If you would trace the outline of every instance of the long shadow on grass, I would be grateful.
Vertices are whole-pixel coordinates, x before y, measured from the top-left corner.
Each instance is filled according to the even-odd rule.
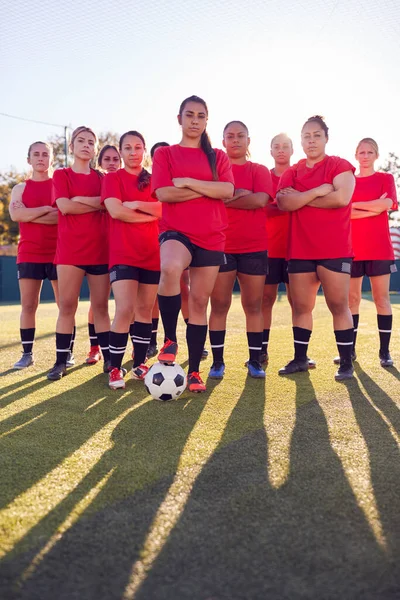
[[[395,383],[393,386],[393,397],[389,396],[361,367],[358,363],[355,363],[355,371],[361,383],[364,387],[367,393],[373,401],[376,407],[382,412],[392,425],[396,432],[400,434],[400,409],[393,399],[394,397],[399,398],[400,396],[400,385]]]
[[[114,394],[98,405],[104,420],[109,421],[132,405],[132,410],[125,415],[112,432],[110,448],[105,451],[94,466],[66,496],[18,542],[0,566],[0,589],[14,597],[38,598],[45,600],[67,598],[103,599],[120,598],[133,562],[139,557],[139,552],[154,517],[168,490],[184,446],[205,405],[207,394],[198,397],[187,395],[173,403],[164,404],[147,398],[143,385],[137,382],[141,392],[118,399]],[[56,531],[69,520],[69,529],[62,538]],[[77,441],[79,424],[74,421],[72,429],[75,443]],[[50,470],[48,453],[52,455],[52,449],[46,448],[47,464],[43,471]],[[83,405],[79,405],[79,417],[84,420]],[[67,436],[70,424],[64,421],[63,427]],[[81,425],[87,439],[89,435],[88,426]],[[93,413],[91,418],[96,420],[95,407],[85,414]],[[151,485],[151,494],[141,491]],[[30,475],[31,464],[25,476]],[[31,577],[26,575],[32,568]],[[96,429],[100,429],[98,419]],[[72,440],[68,449],[72,450]]]
[[[269,442],[263,427],[264,398],[256,394],[244,393],[232,413],[218,448],[199,476],[183,514],[134,600],[198,599],[233,600],[267,600],[329,598],[338,600],[360,598],[374,600],[395,597],[386,594],[392,587],[395,569],[387,560],[375,540],[349,485],[340,462],[331,445],[326,419],[318,403],[309,377],[300,375],[294,378],[296,389],[296,419],[290,448],[290,472],[287,482],[277,489],[271,486],[268,475]],[[255,431],[249,434],[249,418]]]

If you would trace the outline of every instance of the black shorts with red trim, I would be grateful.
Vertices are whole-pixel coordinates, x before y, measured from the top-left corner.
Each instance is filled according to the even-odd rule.
[[[180,242],[187,248],[190,253],[192,258],[189,266],[193,267],[220,266],[225,264],[226,260],[224,252],[220,251],[214,251],[205,249],[197,245],[192,243],[188,237],[181,233],[176,231],[166,231],[161,233],[159,237],[160,246],[167,241],[172,240]]]
[[[394,260],[371,260],[367,261],[353,261],[351,272],[351,278],[359,278],[365,276],[372,277],[386,275],[391,274],[397,272],[397,267]]]
[[[288,269],[288,261],[283,258],[274,258],[268,257],[267,273],[265,281],[265,285],[276,285],[282,283],[289,284]]]
[[[154,271],[138,267],[126,265],[115,265],[109,270],[110,278],[110,283],[112,284],[118,281],[127,280],[134,280],[140,283],[145,284],[158,285],[160,277],[160,271]]]
[[[76,267],[85,271],[85,275],[89,274],[90,275],[103,275],[108,274],[109,270],[107,264],[103,264],[101,265],[75,265]]]
[[[220,266],[220,273],[232,272],[235,271],[238,273],[260,276],[265,276],[267,273],[267,263],[268,259],[267,255],[267,251],[258,251],[260,252],[238,253],[225,253],[226,263]]]
[[[290,259],[288,262],[288,274],[305,273],[316,272],[319,265],[331,271],[350,275],[353,259],[346,257],[347,258],[325,259],[312,260],[294,259]]]
[[[52,263],[46,263],[22,262],[17,264],[17,275],[18,279],[26,279],[43,280],[48,279],[51,281],[57,280],[57,273],[56,266]]]

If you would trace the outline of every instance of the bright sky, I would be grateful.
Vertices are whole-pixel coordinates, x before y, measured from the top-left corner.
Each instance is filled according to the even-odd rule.
[[[209,109],[209,132],[214,146],[220,147],[223,126],[231,119],[240,119],[250,127],[252,159],[271,166],[269,151],[270,138],[284,130],[294,139],[296,159],[302,157],[299,141],[301,126],[308,117],[316,113],[324,115],[330,130],[329,153],[353,159],[355,146],[361,137],[374,137],[380,145],[382,161],[391,150],[400,155],[400,120],[397,115],[400,104],[400,0],[278,0],[159,0],[136,2],[117,0],[71,0],[67,2],[14,0],[3,7],[0,43],[0,69],[2,85],[0,112],[74,127],[85,124],[99,131],[111,130],[120,133],[135,128],[145,135],[148,148],[157,141],[178,142],[180,133],[175,117],[181,100],[195,93],[207,101]],[[14,120],[0,115],[0,171],[13,165],[24,170],[27,147],[32,141],[45,138],[63,129]]]

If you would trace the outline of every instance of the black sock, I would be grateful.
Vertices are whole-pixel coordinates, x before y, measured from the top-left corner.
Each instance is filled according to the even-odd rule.
[[[152,331],[151,336],[150,345],[155,346],[157,346],[157,339],[158,325],[159,319],[157,318],[153,318],[152,321]]]
[[[62,334],[56,332],[56,364],[61,364],[65,365],[70,351],[71,344],[72,334]]]
[[[187,326],[189,322],[189,319],[187,318],[185,318],[184,321]]]
[[[129,336],[131,340],[133,346],[134,325],[134,323],[131,323],[130,325],[129,332]]]
[[[88,325],[88,330],[89,334],[90,344],[91,347],[96,346],[100,345],[99,344],[97,336],[95,329],[94,324],[89,322]]]
[[[136,367],[140,365],[145,362],[146,356],[147,351],[150,343],[152,328],[152,323],[144,323],[135,321],[133,328],[133,334],[132,338],[134,349],[134,360],[133,367]]]
[[[353,316],[352,314],[353,321],[354,335],[353,350],[355,351],[357,335],[358,330],[359,318],[359,314],[354,314]]]
[[[224,362],[223,356],[224,352],[224,345],[226,330],[210,330],[209,333],[210,343],[213,356],[213,362]]]
[[[263,353],[268,354],[268,347],[269,341],[270,329],[264,329],[263,332],[262,351]]]
[[[20,329],[20,337],[22,345],[23,351],[25,353],[32,353],[32,351],[35,335],[35,328],[29,328],[25,329]]]
[[[116,368],[121,369],[122,362],[126,348],[129,334],[128,332],[124,333],[118,333],[111,331],[109,333],[109,352],[110,360],[112,368]]]
[[[260,362],[260,358],[262,347],[263,331],[259,332],[247,332],[248,345],[249,349],[249,361],[256,361]]]
[[[104,361],[109,361],[110,359],[109,345],[110,343],[109,338],[110,334],[109,330],[104,332],[98,332],[97,335],[98,340],[101,351]]]
[[[353,328],[345,330],[335,330],[334,332],[336,340],[338,350],[340,358],[340,362],[351,363],[352,361],[351,356],[353,348],[354,332]]]
[[[389,351],[389,345],[391,336],[392,328],[392,323],[393,319],[392,315],[381,315],[377,314],[377,319],[380,341],[380,352],[385,353]]]
[[[293,327],[294,344],[295,354],[294,359],[305,361],[307,358],[308,345],[312,331],[304,328],[297,327]]]
[[[181,307],[181,294],[173,296],[168,296],[158,295],[158,300],[160,312],[164,328],[165,338],[175,342],[177,342],[176,331],[178,318]]]
[[[74,326],[71,339],[70,348],[69,348],[71,355],[73,352],[75,339],[76,337],[76,327],[74,324]]]
[[[189,355],[189,360],[188,373],[199,372],[199,367],[201,358],[207,335],[207,325],[195,325],[188,323],[186,335]]]

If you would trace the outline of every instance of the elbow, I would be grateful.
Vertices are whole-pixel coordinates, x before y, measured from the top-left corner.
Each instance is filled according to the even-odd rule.
[[[158,188],[155,193],[157,200],[160,202],[168,202],[169,200],[168,195],[168,191],[164,190],[166,189]]]
[[[228,200],[233,198],[234,194],[234,188],[233,184],[229,183],[225,183],[223,189],[221,196],[221,200]]]

